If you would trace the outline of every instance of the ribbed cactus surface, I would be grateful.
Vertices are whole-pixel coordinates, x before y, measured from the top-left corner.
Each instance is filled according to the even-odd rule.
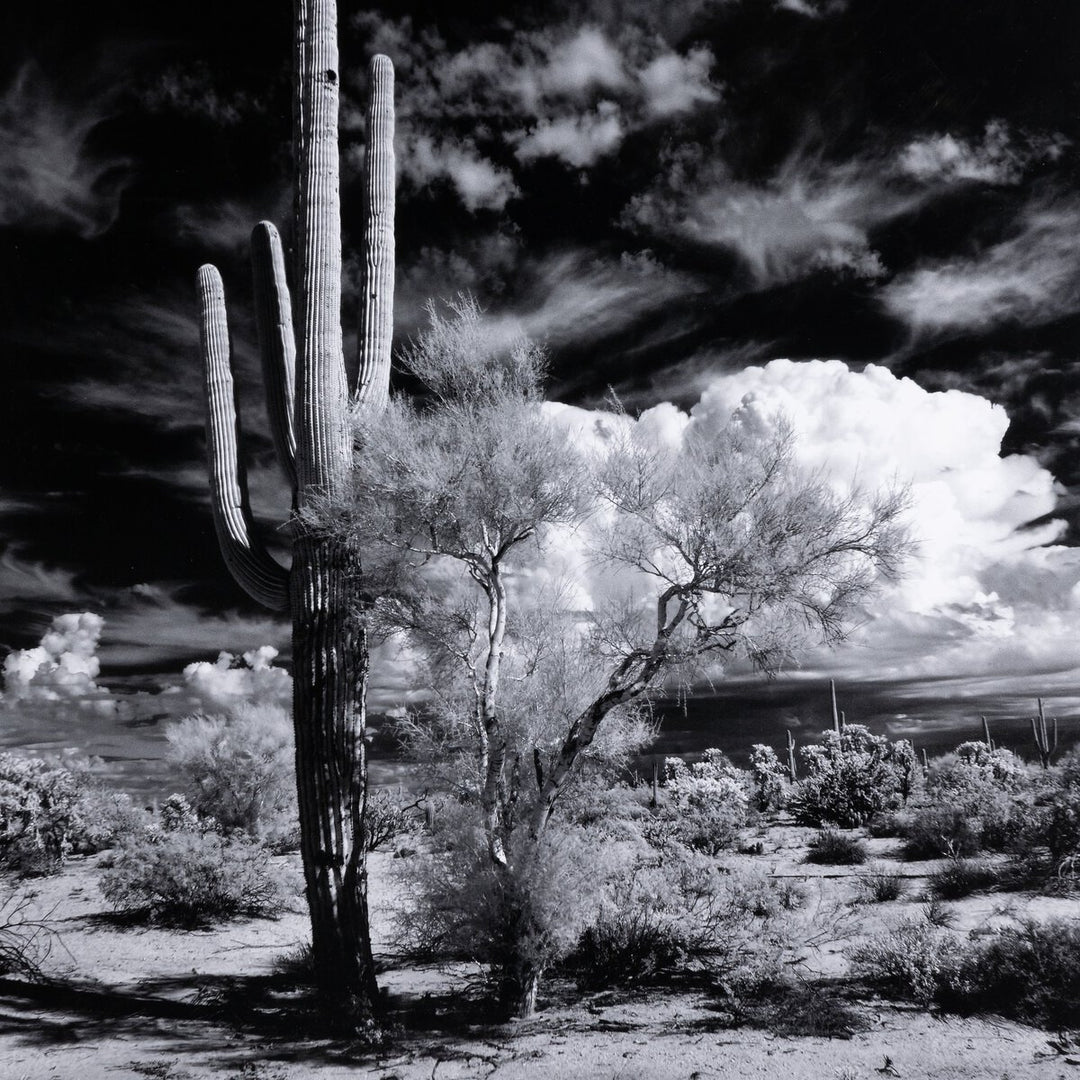
[[[268,410],[275,447],[298,508],[341,490],[352,466],[350,398],[374,418],[388,401],[394,268],[393,68],[388,58],[377,56],[370,65],[363,287],[357,354],[347,373],[342,343],[340,198],[338,132],[340,81],[335,0],[297,0],[295,7],[294,155],[297,166],[294,295],[290,294],[281,239],[271,222],[258,223],[252,234],[254,294]],[[239,428],[229,350],[224,291],[219,271],[207,264],[198,273],[208,417],[208,457],[216,528],[225,561],[239,584],[262,605],[290,610],[293,626],[294,717],[302,852],[312,926],[315,965],[323,991],[354,1011],[371,1012],[377,999],[368,929],[364,837],[366,774],[364,740],[368,653],[356,589],[361,571],[353,556],[335,540],[294,528],[291,568],[287,571],[271,558],[254,534],[243,465],[238,452]]]

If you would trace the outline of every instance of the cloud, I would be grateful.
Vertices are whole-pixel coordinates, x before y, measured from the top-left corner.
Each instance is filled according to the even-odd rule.
[[[96,652],[105,621],[97,614],[84,612],[57,616],[37,647],[12,651],[5,659],[3,666],[4,689],[3,702],[6,707],[30,705],[68,706],[103,715],[115,714],[116,705],[108,691],[98,686],[96,680],[101,671]]]
[[[930,262],[898,276],[880,291],[886,310],[909,326],[917,336],[991,329],[1005,324],[1042,325],[1080,309],[1080,265],[1077,261],[1075,239],[1080,229],[1080,200],[1073,197],[1057,199],[1042,197],[1033,200],[1020,215],[1012,235],[975,255]]]
[[[263,112],[265,108],[257,96],[247,91],[236,90],[227,92],[214,85],[213,77],[207,64],[200,62],[188,67],[170,67],[160,72],[154,82],[146,87],[141,96],[142,105],[152,112],[171,111],[184,115],[202,117],[218,127],[234,127]]]
[[[714,104],[720,100],[721,90],[711,82],[709,74],[715,62],[710,50],[705,46],[692,48],[685,56],[672,52],[658,55],[640,70],[638,77],[645,96],[645,110],[650,117],[666,117],[690,111],[701,105]]]
[[[968,141],[947,133],[915,139],[906,145],[898,155],[897,164],[899,171],[921,181],[934,181],[947,183],[979,182],[997,185],[1013,185],[1019,183],[1027,169],[1037,161],[1058,161],[1067,142],[1061,135],[1038,135],[1015,139],[1004,120],[993,120],[987,123],[981,142]]]
[[[651,237],[674,236],[694,245],[729,250],[741,258],[758,288],[794,281],[821,270],[847,273],[872,280],[887,273],[879,255],[871,246],[870,232],[917,207],[927,196],[891,187],[875,162],[859,160],[833,164],[793,155],[768,183],[756,184],[733,180],[722,163],[693,153],[674,159],[665,176],[650,190],[632,198],[622,219],[625,225]]]
[[[702,287],[681,274],[663,267],[648,251],[623,254],[619,259],[593,258],[582,252],[559,252],[529,267],[527,295],[531,302],[515,305],[515,315],[527,336],[557,346],[569,343],[580,344],[598,340],[631,326],[638,319],[661,308],[675,298],[689,296]]]
[[[139,583],[111,599],[108,614],[108,629],[100,650],[102,661],[112,670],[153,665],[159,670],[165,670],[200,656],[216,655],[223,649],[244,653],[268,644],[276,648],[287,647],[291,630],[287,622],[265,611],[243,612],[232,610],[210,612],[183,600],[183,590],[176,582]]]
[[[540,121],[535,127],[515,138],[516,154],[521,161],[528,162],[543,157],[556,157],[576,168],[587,168],[620,145],[624,134],[624,126],[617,106],[612,102],[602,100],[593,112]]]
[[[110,95],[90,93],[77,100],[68,100],[34,63],[24,64],[0,99],[0,143],[5,148],[0,158],[0,225],[72,231],[87,239],[105,232],[117,218],[121,194],[130,177],[128,159],[98,154],[92,149],[92,133],[111,111]]]
[[[1054,671],[1080,685],[1075,643],[1080,631],[1080,552],[1054,544],[1064,523],[1052,520],[1035,528],[1029,523],[1052,515],[1060,489],[1051,474],[1029,455],[999,455],[1009,420],[1003,409],[974,394],[954,390],[931,392],[874,364],[858,373],[839,361],[777,362],[715,375],[688,413],[666,402],[647,410],[634,422],[647,428],[655,440],[677,448],[691,434],[708,436],[735,416],[768,426],[782,413],[796,429],[796,461],[846,491],[854,483],[866,491],[910,483],[911,505],[906,517],[919,548],[904,577],[867,605],[849,642],[835,650],[806,650],[800,658],[803,677],[841,676],[847,679],[915,680],[1015,675]],[[583,607],[594,606],[616,583],[591,560],[581,534],[552,538],[549,574],[571,573]],[[631,422],[568,405],[547,405],[548,413],[587,455],[602,455],[611,425]],[[732,675],[748,672],[746,664],[733,664]]]
[[[422,190],[436,180],[445,179],[450,181],[464,206],[473,213],[479,210],[502,210],[509,199],[518,194],[518,189],[510,173],[496,165],[481,154],[471,140],[436,139],[426,133],[414,133],[398,140],[400,146],[398,157],[400,176]]]
[[[291,700],[292,678],[283,668],[273,666],[272,662],[279,652],[271,646],[262,646],[237,657],[223,650],[214,663],[196,662],[185,667],[183,672],[184,692],[193,708],[208,712],[226,710],[242,703],[255,705],[272,704],[288,705]]]
[[[518,91],[524,104],[539,109],[546,100],[561,96],[582,98],[595,89],[608,93],[628,87],[630,81],[625,68],[622,53],[603,31],[594,26],[584,25],[569,36],[550,44],[544,43],[537,51],[544,59],[534,68],[523,65],[517,73]]]
[[[76,574],[63,568],[51,567],[26,556],[24,550],[17,545],[9,545],[0,556],[0,599],[8,609],[20,605],[61,604],[76,603],[79,595],[75,583]]]
[[[246,257],[250,251],[250,239],[253,228],[259,221],[270,220],[280,224],[290,219],[292,193],[284,184],[274,191],[269,191],[261,198],[240,201],[227,199],[205,204],[183,203],[166,212],[163,218],[163,227],[178,241],[198,249],[205,260],[213,252],[241,253]]]
[[[593,20],[587,8],[516,34],[510,42],[502,36],[453,48],[434,30],[417,31],[410,19],[391,21],[367,12],[353,20],[369,38],[369,48],[390,51],[399,72],[398,126],[402,173],[421,187],[438,177],[450,178],[467,209],[502,209],[517,191],[517,181],[504,163],[508,150],[524,166],[540,158],[555,159],[576,170],[588,169],[619,149],[627,135],[653,123],[717,103],[721,90],[711,82],[712,52],[699,44],[679,52],[655,32],[646,32],[642,12],[627,10],[623,20]],[[349,94],[343,108],[343,128],[360,132],[364,122],[360,99]],[[361,156],[358,147],[349,148],[346,158],[356,167]]]
[[[1023,670],[1024,664],[1076,668],[1074,637],[1080,629],[1080,560],[1074,550],[1053,545],[1064,523],[1053,521],[1034,529],[1027,523],[1052,514],[1059,491],[1052,475],[1028,455],[999,456],[1009,420],[1003,409],[976,395],[953,390],[932,393],[873,364],[858,374],[839,362],[775,362],[718,379],[691,412],[693,425],[719,423],[736,407],[767,417],[783,412],[796,426],[800,462],[840,481],[856,478],[867,489],[898,482],[911,482],[910,525],[920,548],[906,578],[870,606],[851,647],[805,658],[811,670],[842,671],[850,677],[907,678]]]
[[[597,256],[587,250],[561,250],[539,258],[531,257],[514,237],[499,235],[465,244],[459,252],[425,248],[416,264],[404,269],[398,291],[401,305],[396,317],[399,332],[412,333],[427,322],[422,307],[430,299],[451,299],[462,291],[475,294],[491,320],[502,324],[508,333],[520,333],[553,347],[593,342],[624,330],[676,298],[691,297],[704,287],[686,275],[663,266],[649,251],[625,252],[618,258]]]
[[[774,0],[775,7],[782,10],[786,10],[813,19],[819,19],[824,17],[842,13],[847,9],[849,0]]]

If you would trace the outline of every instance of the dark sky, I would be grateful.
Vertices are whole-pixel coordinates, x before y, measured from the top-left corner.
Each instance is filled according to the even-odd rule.
[[[915,469],[924,520],[949,523],[954,546],[930,543],[915,580],[887,618],[870,611],[865,643],[881,678],[938,677],[943,641],[963,678],[1015,675],[1072,690],[1079,614],[1075,492],[1080,486],[1080,243],[1080,6],[1073,0],[644,0],[640,2],[341,5],[346,290],[355,285],[364,66],[372,50],[390,54],[398,75],[398,340],[422,326],[425,300],[471,290],[494,317],[549,343],[556,400],[588,408],[613,388],[631,409],[668,402],[687,410],[711,390],[738,403],[751,367],[787,357],[757,389],[805,407],[814,439],[828,414],[862,441],[852,461]],[[218,263],[227,283],[257,511],[270,539],[288,504],[273,469],[257,380],[246,256],[247,233],[262,216],[285,222],[289,199],[290,4],[281,0],[63,5],[44,0],[0,14],[0,401],[0,643],[8,650],[33,646],[56,614],[92,610],[106,619],[100,652],[105,672],[176,671],[187,661],[288,640],[284,627],[256,610],[221,569],[207,506],[193,273],[202,261]],[[856,679],[867,652],[821,664]],[[355,306],[345,299],[347,341]]]

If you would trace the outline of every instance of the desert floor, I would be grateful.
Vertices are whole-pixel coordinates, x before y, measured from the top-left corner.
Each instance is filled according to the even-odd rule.
[[[862,868],[814,867],[802,861],[810,831],[782,825],[763,832],[764,854],[729,858],[765,873],[806,878],[813,893],[797,967],[803,989],[766,1010],[734,1010],[722,995],[691,990],[579,993],[571,985],[549,980],[537,1016],[529,1021],[496,1024],[468,994],[472,971],[408,966],[389,953],[390,921],[378,902],[394,889],[395,858],[378,852],[371,865],[376,945],[385,969],[379,977],[398,1029],[385,1050],[326,1039],[305,1023],[304,994],[280,972],[280,961],[304,942],[308,931],[301,901],[275,919],[243,921],[191,932],[123,925],[112,916],[97,887],[97,856],[75,860],[58,876],[15,883],[15,898],[30,897],[26,916],[44,919],[55,932],[43,967],[54,981],[41,985],[17,978],[0,979],[0,1076],[5,1080],[97,1080],[154,1077],[170,1080],[279,1080],[371,1077],[383,1080],[562,1077],[637,1080],[664,1078],[756,1077],[832,1080],[894,1076],[917,1078],[991,1077],[995,1080],[1080,1076],[1080,1060],[1052,1048],[1052,1034],[995,1018],[940,1017],[878,999],[845,978],[845,952],[860,938],[919,914],[929,864],[899,861],[896,840],[868,840],[877,865],[898,869],[913,879],[906,898],[888,903],[848,906]],[[1076,900],[998,892],[951,903],[958,929],[976,934],[1021,915],[1076,914]]]

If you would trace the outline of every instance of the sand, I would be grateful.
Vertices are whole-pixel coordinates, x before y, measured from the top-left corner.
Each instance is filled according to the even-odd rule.
[[[857,992],[846,978],[846,953],[856,940],[918,913],[928,864],[895,862],[896,841],[871,840],[875,859],[913,878],[909,897],[888,903],[861,906],[801,955],[806,986],[801,1007],[834,1004],[830,1034],[778,1034],[787,1006],[778,1006],[772,1017],[733,1013],[722,997],[696,989],[585,994],[558,980],[550,980],[535,1019],[495,1024],[480,1004],[468,1015],[461,1010],[473,971],[406,964],[389,954],[389,921],[377,900],[393,891],[394,857],[377,852],[371,866],[376,948],[385,969],[379,978],[401,1027],[383,1050],[315,1035],[306,1023],[302,996],[275,972],[281,958],[307,940],[307,919],[300,900],[276,919],[242,920],[208,930],[182,931],[119,925],[97,889],[99,856],[73,860],[58,876],[8,884],[29,901],[27,915],[46,919],[56,936],[41,966],[54,981],[43,986],[17,978],[0,979],[0,1076],[5,1080],[96,1080],[156,1077],[166,1080],[334,1080],[358,1077],[437,1080],[468,1077],[632,1080],[754,1077],[829,1080],[899,1076],[906,1078],[1051,1078],[1080,1075],[1080,1057],[1057,1051],[1048,1032],[994,1018],[939,1017]],[[734,858],[767,873],[798,877],[830,903],[850,897],[859,869],[813,867],[801,862],[809,832],[790,827],[769,829],[763,855]],[[959,930],[978,933],[1022,914],[1075,913],[1075,900],[990,893],[954,903]]]

